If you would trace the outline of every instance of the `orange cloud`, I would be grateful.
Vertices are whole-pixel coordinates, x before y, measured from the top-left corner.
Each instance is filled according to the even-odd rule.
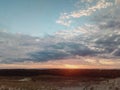
[[[107,59],[98,58],[92,57],[84,57],[84,60],[83,57],[78,57],[80,58],[72,58],[61,60],[54,60],[53,62],[53,60],[45,62],[27,62],[21,63],[5,64],[0,64],[0,68],[2,69],[4,68],[11,69],[15,68],[16,69],[20,68],[21,69],[41,69],[45,68],[43,69],[47,68],[51,69],[52,68],[66,68],[70,69],[74,68],[72,69],[85,68],[91,69],[94,68],[101,68],[99,69],[103,68],[106,69],[113,68],[111,69],[116,68],[120,68],[120,59],[113,60]]]

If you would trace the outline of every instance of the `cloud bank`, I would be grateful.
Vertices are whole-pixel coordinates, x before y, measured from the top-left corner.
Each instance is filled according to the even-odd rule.
[[[28,63],[28,62],[33,64],[38,63],[44,67],[53,67],[50,65],[55,65],[59,67],[60,64],[64,66],[68,66],[73,64],[78,66],[79,67],[85,67],[83,66],[89,67],[96,66],[93,68],[97,67],[102,68],[102,66],[110,68],[112,67],[119,68],[120,60],[120,12],[119,14],[120,9],[119,5],[113,5],[111,1],[105,0],[101,0],[97,2],[96,2],[95,6],[90,7],[85,10],[78,11],[76,12],[72,12],[68,15],[69,14],[65,14],[62,16],[60,16],[60,19],[80,18],[83,16],[89,16],[98,10],[102,8],[105,8],[110,6],[111,7],[103,10],[98,14],[93,15],[91,19],[93,23],[94,24],[86,24],[83,26],[76,27],[75,29],[71,30],[64,30],[56,32],[52,35],[48,35],[43,37],[44,38],[38,37],[34,37],[26,35],[18,34],[13,34],[6,32],[0,31],[0,61],[3,65],[8,64],[24,63]],[[90,4],[92,0],[87,0]],[[63,22],[58,22],[61,23]],[[69,25],[68,23],[67,26]],[[21,66],[24,67],[26,66]],[[27,68],[30,66],[26,67]]]

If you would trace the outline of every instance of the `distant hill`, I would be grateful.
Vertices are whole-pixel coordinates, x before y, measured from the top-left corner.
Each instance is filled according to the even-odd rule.
[[[45,75],[60,76],[65,76],[80,77],[100,77],[111,78],[120,77],[120,70],[113,70],[115,69],[111,70],[108,70],[104,69],[106,70],[101,69],[103,70],[99,69],[41,69],[43,70],[37,69],[1,69],[0,72],[0,76],[34,76]]]

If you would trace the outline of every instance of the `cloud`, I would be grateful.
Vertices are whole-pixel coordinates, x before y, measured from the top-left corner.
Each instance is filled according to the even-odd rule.
[[[64,18],[63,20],[61,16],[60,19],[56,21],[56,23],[69,27],[72,22],[71,20],[66,20],[65,22]]]
[[[119,5],[120,4],[120,0],[115,0],[115,3]]]
[[[119,5],[116,5],[112,7],[104,11],[104,10],[100,12],[100,14],[95,15],[94,19],[91,21],[94,21],[97,26],[100,30],[100,34],[98,35],[99,37],[95,42],[95,44],[98,46],[96,47],[100,47],[104,49],[104,50],[100,56],[107,57],[113,56],[115,57],[119,57],[120,55],[120,23],[119,19],[120,19],[119,13],[120,15],[119,10],[120,10]]]
[[[15,59],[16,62],[18,60],[19,62],[19,58],[28,58],[27,53],[30,52],[37,51],[38,49],[40,50],[39,46],[40,44],[41,43],[37,44],[39,43],[35,41],[36,39],[36,37],[26,36],[28,35],[16,34],[12,34],[8,32],[6,32],[0,31],[0,57],[1,55],[0,60],[0,62],[6,62],[10,63],[8,62],[12,63]],[[41,46],[42,48],[42,45]]]
[[[93,67],[97,66],[102,68],[102,66],[105,68],[115,67],[119,67],[120,59],[120,24],[119,20],[120,20],[118,4],[117,6],[113,6],[104,10],[100,11],[100,13],[93,16],[92,20],[91,20],[93,24],[86,24],[82,26],[77,27],[72,30],[65,30],[59,31],[51,35],[44,36],[43,38],[39,37],[32,37],[27,35],[17,34],[13,34],[6,32],[0,32],[0,63],[5,64],[12,63],[14,66],[14,62],[15,64],[29,62],[36,63],[40,63],[37,66],[44,64],[43,67],[52,67],[51,64],[60,67],[58,64],[60,64],[64,66],[69,66],[73,64],[78,65],[78,67],[85,66],[88,67]],[[66,13],[63,18],[62,16],[61,19],[70,19]],[[20,65],[21,67],[25,67],[25,66]],[[106,5],[105,2],[102,4]],[[93,6],[97,7],[98,10],[98,6]],[[74,17],[77,18],[81,18],[79,17]],[[92,10],[91,15],[93,12]],[[27,69],[29,66],[26,67]],[[103,1],[98,1],[101,2]]]
[[[65,59],[70,58],[76,58],[76,56],[80,56],[85,58],[83,60],[87,59],[84,57],[89,56],[92,57],[96,57],[108,59],[115,59],[119,58],[119,54],[120,46],[119,48],[120,42],[119,37],[120,37],[119,33],[114,32],[114,34],[111,30],[111,32],[100,31],[102,30],[98,29],[97,30],[95,33],[93,29],[92,28],[93,32],[91,33],[81,33],[81,31],[83,30],[79,29],[80,32],[75,31],[73,30],[66,32],[62,31],[62,34],[58,32],[56,36],[56,34],[52,37],[53,38],[49,37],[49,42],[53,42],[48,44],[47,45],[43,51],[33,53],[32,56],[34,60],[41,61],[57,60]],[[68,34],[70,33],[73,33],[73,35]],[[68,37],[66,36],[71,35]],[[45,39],[47,39],[46,37]]]
[[[79,18],[83,16],[88,16],[92,14],[94,12],[103,8],[106,8],[112,5],[112,3],[110,2],[106,2],[105,0],[101,0],[99,1],[98,1],[96,5],[91,7],[89,7],[85,10],[81,10],[77,11],[71,13],[70,17],[75,18]]]
[[[62,59],[68,56],[69,54],[66,53],[58,50],[53,49],[55,50],[46,50],[45,48],[45,50],[37,52],[32,53],[29,55],[33,58],[31,59],[38,62],[44,61],[43,62],[51,60],[55,60],[58,59],[56,60]]]
[[[88,63],[89,62],[93,63],[93,61],[88,61],[86,62],[86,58],[89,57],[94,57],[98,59],[99,62],[99,59],[97,58],[106,59],[104,60],[108,59],[112,60],[113,59],[115,60],[119,58],[120,54],[120,35],[119,30],[114,31],[110,30],[109,31],[105,29],[106,30],[102,30],[99,28],[99,24],[98,26],[94,25],[90,25],[86,24],[85,26],[77,28],[73,30],[65,31],[59,31],[57,32],[53,35],[46,36],[42,38],[34,37],[29,36],[20,34],[21,35],[16,34],[12,34],[4,32],[0,32],[0,62],[3,63],[10,63],[28,62],[32,61],[33,62],[44,62],[51,61],[68,59],[73,58],[73,60],[77,58],[82,62]]]
[[[95,0],[81,0],[81,2],[89,2],[90,3],[94,1]]]
[[[85,59],[81,59],[83,58],[79,56],[79,58],[70,58],[68,59],[54,60],[55,61],[51,60],[44,62],[28,62],[30,61],[16,63],[8,64],[0,64],[0,68],[7,68],[11,69],[16,68],[20,69],[18,68],[25,69],[29,69],[33,68],[31,69],[38,68],[45,68],[43,69],[48,68],[46,69],[50,68],[48,69],[53,68],[89,68],[87,69],[94,68],[92,69],[96,68],[94,69],[99,68],[107,69],[109,68],[116,69],[120,68],[120,60],[116,59],[118,60],[113,60],[115,61],[108,59],[110,60],[106,59],[89,57],[84,57],[87,59],[83,60]]]
[[[118,5],[114,5],[116,6],[109,8],[106,12],[106,10],[101,12],[101,14],[94,16],[97,17],[92,20],[95,21],[96,24],[98,24],[99,28],[103,29],[114,30],[112,29],[117,30],[115,29],[120,29],[120,19],[119,21],[120,18],[119,13],[120,15],[119,9],[120,11],[120,6]]]
[[[61,14],[61,15],[57,21],[56,22],[62,25],[69,26],[70,26],[71,22],[72,22],[71,19],[75,18],[79,18],[85,16],[89,16],[93,14],[95,12],[104,8],[106,8],[113,5],[114,4],[110,1],[104,0],[100,0],[99,2],[98,0],[96,4],[86,8],[87,9],[80,9],[76,11],[73,11],[69,13],[65,13]],[[93,2],[93,0],[85,0],[84,3],[86,2],[88,4],[91,2]],[[82,1],[80,1],[80,4],[84,2]]]

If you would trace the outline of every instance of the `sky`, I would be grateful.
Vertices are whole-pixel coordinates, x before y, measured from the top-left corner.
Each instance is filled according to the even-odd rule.
[[[36,36],[40,36],[46,34],[52,34],[52,33],[65,28],[64,26],[61,26],[56,23],[57,18],[58,19],[61,12],[69,11],[73,9],[71,6],[76,1],[72,0],[67,1],[65,0],[32,0],[1,0],[0,3],[0,13],[1,11],[0,18],[0,24],[1,28],[9,31],[10,32],[17,33],[21,33]]]
[[[114,69],[120,69],[120,11],[120,0],[0,0],[0,68],[87,68],[91,69],[91,68]]]

